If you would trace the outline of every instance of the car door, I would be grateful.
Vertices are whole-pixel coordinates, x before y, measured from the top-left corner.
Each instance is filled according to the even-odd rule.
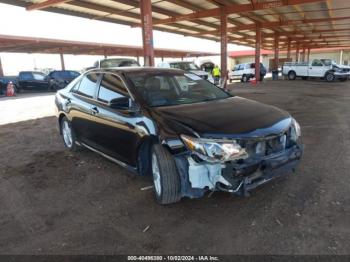
[[[91,146],[93,142],[92,121],[92,107],[94,106],[97,88],[98,82],[100,79],[100,74],[95,72],[91,72],[86,74],[77,85],[73,87],[71,98],[67,102],[69,105],[69,114],[71,121],[72,127],[78,140]]]
[[[30,72],[21,72],[19,75],[19,85],[21,89],[25,90],[29,90],[33,88],[34,84],[34,78],[32,73]]]
[[[233,74],[234,78],[240,78],[242,74],[242,68],[243,70],[242,65],[238,65],[234,71],[233,70]]]
[[[318,59],[314,59],[309,67],[309,76],[312,77],[323,77],[325,73],[325,71],[323,63]]]
[[[102,76],[97,97],[97,102],[93,109],[93,141],[99,150],[129,165],[134,166],[136,165],[134,156],[140,139],[136,126],[138,118],[135,114],[128,113],[126,110],[120,110],[111,108],[110,105],[111,100],[122,97],[126,97],[131,98],[124,82],[120,76],[112,73],[106,73]]]
[[[47,90],[49,86],[49,82],[48,78],[45,74],[38,72],[33,72],[33,88],[36,90]]]

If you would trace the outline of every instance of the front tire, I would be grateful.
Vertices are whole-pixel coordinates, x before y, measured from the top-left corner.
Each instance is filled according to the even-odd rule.
[[[243,75],[242,78],[242,82],[246,83],[247,81],[248,83],[249,77],[247,75]]]
[[[65,147],[69,149],[71,151],[77,151],[78,147],[76,143],[75,133],[74,132],[69,121],[66,117],[61,118],[60,127],[63,140]]]
[[[335,77],[333,73],[327,73],[325,77],[326,81],[329,82],[333,82],[335,79]]]
[[[162,145],[156,144],[152,148],[151,160],[152,166],[152,174],[153,178],[154,190],[156,197],[158,203],[163,204],[167,204],[174,203],[180,201],[181,197],[181,183],[180,179],[173,156]]]

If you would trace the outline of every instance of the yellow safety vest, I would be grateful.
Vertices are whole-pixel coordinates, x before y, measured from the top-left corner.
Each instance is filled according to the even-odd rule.
[[[213,70],[213,76],[220,76],[220,69],[218,67],[214,67]]]

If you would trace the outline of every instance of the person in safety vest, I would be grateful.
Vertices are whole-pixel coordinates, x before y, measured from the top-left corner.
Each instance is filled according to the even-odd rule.
[[[214,84],[217,85],[219,84],[220,78],[220,69],[217,64],[216,66],[215,64],[215,66],[212,71],[212,74],[214,78]]]

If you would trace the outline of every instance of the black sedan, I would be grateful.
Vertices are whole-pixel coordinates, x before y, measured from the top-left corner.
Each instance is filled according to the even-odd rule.
[[[159,203],[166,204],[179,201],[182,197],[199,198],[209,191],[224,191],[240,195],[248,195],[252,189],[276,177],[286,174],[295,169],[302,155],[301,133],[299,124],[286,112],[277,108],[232,95],[193,74],[174,69],[138,68],[117,68],[113,69],[97,69],[86,72],[57,93],[55,101],[57,109],[58,122],[65,146],[74,151],[79,145],[87,148],[141,175],[152,175],[156,198]]]

